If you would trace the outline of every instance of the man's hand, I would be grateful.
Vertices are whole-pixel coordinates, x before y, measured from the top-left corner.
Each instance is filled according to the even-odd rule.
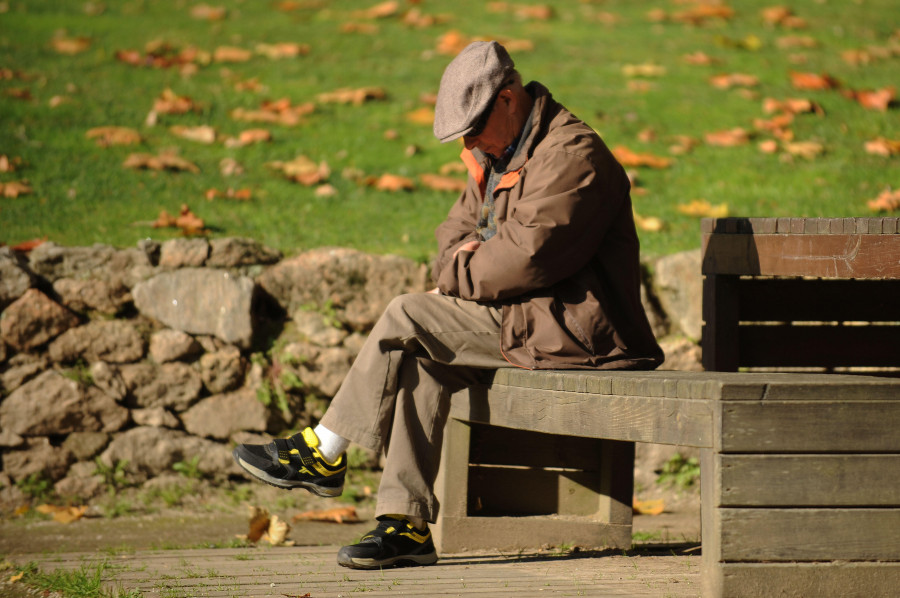
[[[454,260],[460,251],[474,251],[478,249],[481,245],[481,241],[474,240],[466,243],[457,248],[454,252],[453,256]]]

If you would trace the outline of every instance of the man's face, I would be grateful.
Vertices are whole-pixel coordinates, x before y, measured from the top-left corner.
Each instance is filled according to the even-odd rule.
[[[480,133],[474,136],[464,136],[463,140],[466,148],[470,150],[477,148],[495,158],[501,156],[516,137],[519,132],[514,130],[514,125],[512,113],[513,92],[507,88],[502,90],[488,110],[490,111],[483,129]]]

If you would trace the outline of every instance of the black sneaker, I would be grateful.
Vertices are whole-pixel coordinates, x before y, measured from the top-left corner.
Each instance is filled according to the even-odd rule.
[[[356,544],[342,547],[338,552],[337,559],[339,565],[356,569],[377,569],[385,567],[402,566],[429,565],[438,561],[430,530],[419,530],[407,520],[395,519],[389,516],[380,516],[377,528],[367,534]]]
[[[287,489],[304,488],[321,497],[336,497],[342,493],[346,470],[346,457],[343,453],[334,464],[327,462],[318,451],[319,440],[311,428],[306,428],[303,432],[286,439],[277,439],[266,445],[238,445],[233,451],[233,456],[238,465],[250,474],[258,479],[274,486]]]

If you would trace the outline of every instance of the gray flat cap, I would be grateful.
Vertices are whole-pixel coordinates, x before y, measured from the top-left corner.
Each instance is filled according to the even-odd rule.
[[[504,82],[514,70],[514,63],[505,48],[495,41],[477,41],[470,44],[448,65],[443,74],[436,103],[433,131],[435,136],[442,142],[454,140],[469,133]]]

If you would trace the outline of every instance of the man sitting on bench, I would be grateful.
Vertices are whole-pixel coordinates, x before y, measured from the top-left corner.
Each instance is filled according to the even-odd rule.
[[[372,331],[318,427],[266,445],[240,445],[233,450],[236,462],[254,477],[282,488],[302,487],[320,496],[338,496],[342,491],[346,467],[344,452],[351,441],[377,451],[386,450],[386,463],[377,495],[377,527],[357,544],[339,549],[338,562],[346,567],[367,569],[406,564],[428,565],[438,560],[427,523],[435,520],[439,506],[433,494],[451,393],[478,382],[486,371],[511,365],[531,369],[654,369],[664,360],[640,302],[639,248],[626,174],[597,134],[552,98],[550,92],[537,81],[524,86],[506,50],[496,42],[472,42],[447,66],[440,83],[433,132],[442,143],[463,138],[462,158],[469,171],[467,187],[437,230],[438,252],[433,272],[436,288],[428,293],[402,295],[392,301]]]

